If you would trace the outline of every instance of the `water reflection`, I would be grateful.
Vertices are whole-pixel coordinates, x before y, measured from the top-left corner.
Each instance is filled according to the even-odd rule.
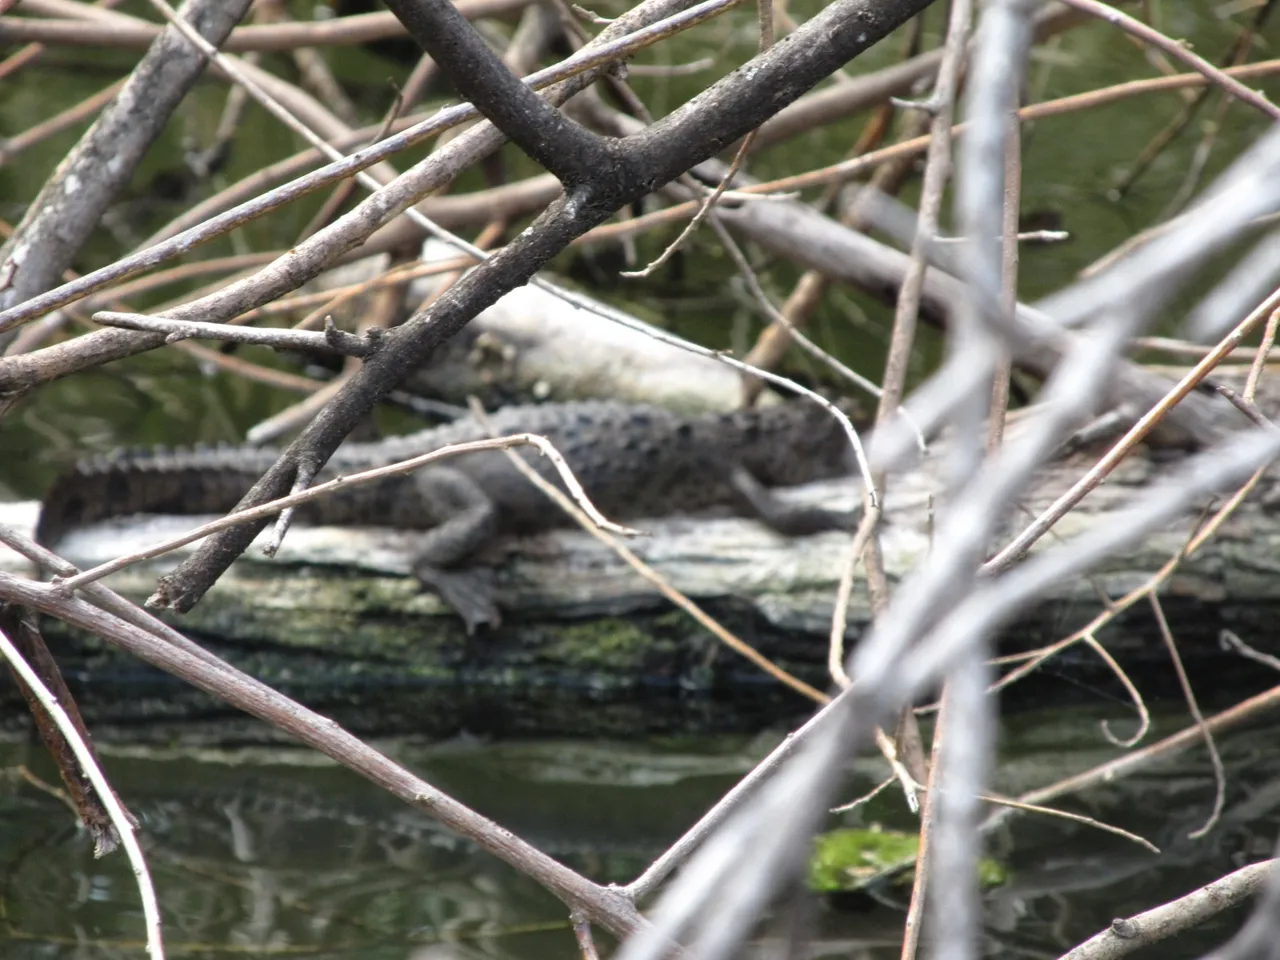
[[[164,911],[169,957],[283,956],[417,960],[539,960],[575,952],[561,905],[539,887],[377,789],[301,750],[105,749],[109,772],[143,827],[141,835]],[[1177,896],[1246,862],[1266,857],[1280,826],[1280,760],[1265,730],[1233,734],[1221,744],[1229,769],[1228,801],[1221,825],[1203,840],[1186,839],[1210,809],[1214,787],[1202,749],[1061,804],[1140,833],[1163,849],[1157,857],[1111,835],[1074,823],[1026,817],[992,835],[988,851],[1011,868],[1011,882],[988,896],[988,934],[995,955],[1053,957],[1120,916]],[[774,739],[721,738],[641,744],[562,742],[416,744],[400,741],[385,746],[401,762],[595,880],[625,882],[633,877],[768,749]],[[67,807],[14,772],[23,763],[40,779],[56,776],[38,748],[0,745],[0,863],[4,878],[0,934],[5,958],[142,957],[141,913],[128,865],[120,855],[94,862],[88,838],[75,830]],[[1021,719],[1006,735],[1000,787],[1011,794],[1115,755],[1098,737],[1095,714],[1081,710]],[[896,957],[905,891],[886,886],[875,895],[814,904],[817,937],[804,956]],[[882,804],[847,816],[841,823],[912,828],[900,801],[886,794]],[[1240,917],[1228,914],[1200,938],[1181,938],[1161,955],[1189,958],[1227,934]],[[879,777],[876,760],[860,761],[850,796]],[[761,952],[782,947],[766,929]]]

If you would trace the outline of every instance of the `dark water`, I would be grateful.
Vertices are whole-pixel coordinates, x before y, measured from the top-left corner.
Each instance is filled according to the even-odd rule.
[[[533,883],[353,775],[300,750],[219,751],[105,746],[107,771],[143,825],[142,838],[162,906],[169,957],[276,956],[378,960],[462,957],[538,960],[575,953],[561,904]],[[1207,817],[1214,796],[1211,769],[1202,747],[1135,776],[1060,802],[1061,806],[1137,832],[1162,848],[1159,857],[1095,828],[1043,817],[1023,817],[991,834],[987,851],[1010,870],[1009,883],[987,894],[988,942],[993,955],[1053,957],[1120,917],[1184,893],[1247,862],[1264,859],[1280,829],[1280,752],[1266,723],[1220,740],[1229,775],[1226,807],[1219,826],[1199,841],[1185,837]],[[766,736],[655,742],[389,743],[384,747],[396,759],[594,880],[624,882],[634,877],[777,740]],[[56,777],[40,750],[11,743],[0,748],[0,877],[0,955],[14,960],[143,956],[141,911],[129,867],[119,854],[97,862],[66,807],[15,774],[19,763],[47,781]],[[1005,732],[997,787],[1012,794],[1117,755],[1098,733],[1099,712],[1021,715]],[[879,899],[818,904],[812,954],[896,957],[905,894],[889,889]],[[1194,957],[1235,930],[1245,914],[1238,911],[1161,949],[1162,958]],[[901,800],[885,792],[871,807],[841,817],[840,824],[913,829]],[[859,795],[882,775],[878,760],[859,761],[847,795]],[[1161,725],[1167,733],[1185,722],[1171,715]]]

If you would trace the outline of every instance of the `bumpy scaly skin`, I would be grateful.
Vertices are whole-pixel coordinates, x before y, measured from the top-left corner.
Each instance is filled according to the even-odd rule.
[[[490,417],[488,428],[470,419],[400,437],[340,447],[318,481],[422,455],[454,443],[519,432],[543,434],[561,451],[594,504],[608,517],[625,520],[723,508],[758,517],[786,533],[848,527],[853,518],[845,513],[781,508],[766,489],[849,473],[850,457],[847,439],[836,421],[813,404],[797,401],[759,410],[688,418],[660,408],[614,402],[585,402],[504,408]],[[414,572],[461,612],[470,627],[498,619],[491,600],[476,581],[450,571],[493,535],[531,532],[567,524],[568,519],[509,464],[501,451],[451,457],[408,476],[351,488],[302,507],[299,518],[314,523],[381,525],[427,530]],[[137,513],[208,514],[228,512],[279,455],[275,450],[247,446],[175,451],[126,452],[85,462],[56,482],[45,499],[36,537],[51,544],[74,526]],[[554,467],[530,447],[519,451],[543,476],[556,482]]]

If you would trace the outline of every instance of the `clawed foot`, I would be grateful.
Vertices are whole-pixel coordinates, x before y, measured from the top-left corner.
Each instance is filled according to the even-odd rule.
[[[483,568],[474,568],[458,571],[448,571],[418,563],[412,572],[419,581],[436,592],[447,606],[451,607],[463,620],[468,635],[473,636],[481,625],[496,629],[501,623],[501,614],[494,599],[493,571]]]

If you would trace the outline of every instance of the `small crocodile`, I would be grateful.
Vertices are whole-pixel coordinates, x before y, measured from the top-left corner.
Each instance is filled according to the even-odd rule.
[[[593,504],[608,517],[622,520],[718,510],[757,517],[774,529],[791,536],[853,526],[856,512],[786,506],[769,489],[850,473],[852,462],[847,436],[832,416],[811,402],[793,400],[777,405],[729,413],[687,417],[658,407],[603,401],[508,407],[493,413],[484,425],[471,417],[411,434],[367,443],[347,443],[338,449],[317,481],[411,458],[455,443],[524,432],[545,435],[565,457]],[[570,519],[515,469],[502,451],[485,451],[442,460],[408,475],[344,489],[299,507],[298,518],[308,523],[387,526],[426,530],[413,565],[414,574],[462,616],[470,633],[481,624],[498,624],[499,615],[483,572],[465,563],[476,550],[495,536],[527,534],[571,523]],[[227,446],[177,451],[124,452],[85,461],[55,482],[44,501],[36,538],[50,545],[75,526],[133,514],[211,514],[228,512],[279,456],[269,448]],[[551,462],[526,445],[519,452],[541,475],[561,486]]]

